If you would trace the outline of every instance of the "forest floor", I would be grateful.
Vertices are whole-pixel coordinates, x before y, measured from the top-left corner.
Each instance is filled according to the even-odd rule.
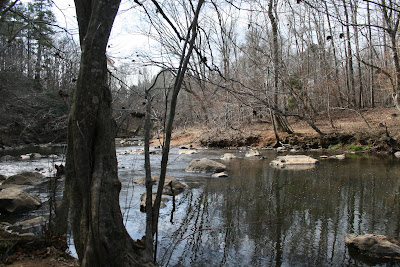
[[[288,120],[294,132],[293,134],[289,134],[282,132],[278,133],[282,143],[296,148],[309,149],[326,149],[345,150],[350,146],[357,146],[360,150],[364,150],[370,152],[387,152],[392,153],[398,149],[397,139],[400,144],[400,112],[395,107],[391,108],[381,108],[357,110],[344,109],[331,111],[330,114],[325,113],[321,113],[316,116],[315,123],[318,128],[325,134],[321,136],[316,132],[304,121],[293,118]],[[231,127],[229,128],[220,128],[194,127],[182,129],[177,129],[173,134],[171,145],[176,146],[188,145],[232,148],[249,146],[257,148],[268,147],[276,144],[276,140],[272,124],[268,122],[263,122],[257,121],[240,128]],[[160,144],[160,140],[153,140],[154,145]]]

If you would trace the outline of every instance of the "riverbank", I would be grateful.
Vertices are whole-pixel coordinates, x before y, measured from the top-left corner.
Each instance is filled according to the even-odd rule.
[[[67,245],[64,239],[45,240],[44,238],[27,235],[25,236],[16,236],[7,232],[0,228],[0,251],[1,259],[0,266],[52,266],[56,267],[67,266],[79,266],[78,261],[66,252]]]
[[[367,109],[358,111],[346,109],[342,110],[334,110],[330,114],[322,113],[318,115],[315,121],[316,126],[325,134],[322,136],[317,133],[303,121],[291,118],[289,122],[295,132],[291,134],[280,132],[279,135],[282,145],[289,149],[302,150],[304,151],[312,149],[378,153],[385,153],[392,154],[400,149],[398,140],[400,140],[400,116],[397,108],[378,108],[374,109]],[[171,142],[171,146],[182,146],[186,145],[211,147],[220,148],[238,148],[242,147],[269,148],[276,144],[276,140],[272,125],[267,122],[256,122],[240,128],[231,127],[227,128],[215,127],[211,128],[205,127],[194,127],[182,129],[178,129],[174,131]],[[155,146],[160,144],[162,140],[155,138],[152,143]]]

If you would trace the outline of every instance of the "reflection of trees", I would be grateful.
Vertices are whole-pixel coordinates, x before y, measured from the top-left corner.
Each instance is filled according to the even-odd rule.
[[[368,233],[385,234],[398,237],[400,225],[397,219],[399,215],[399,181],[396,177],[396,167],[387,163],[387,168],[375,163],[376,159],[354,159],[341,162],[337,167],[335,162],[329,161],[314,169],[305,171],[289,171],[272,169],[264,161],[236,159],[229,167],[232,174],[229,179],[208,180],[199,194],[190,195],[187,200],[186,215],[177,229],[172,235],[171,247],[166,250],[166,258],[179,255],[180,263],[184,265],[209,264],[222,266],[229,265],[274,266],[289,265],[311,266],[344,265],[352,261],[348,256],[344,247],[343,236],[347,233],[363,234]]]

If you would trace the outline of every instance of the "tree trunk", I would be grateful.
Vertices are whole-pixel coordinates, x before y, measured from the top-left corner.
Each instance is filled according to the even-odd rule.
[[[89,1],[75,0],[76,10],[78,22],[82,55],[80,68],[68,124],[68,146],[66,158],[66,182],[70,189],[70,209],[71,223],[75,246],[81,266],[127,266],[152,264],[151,259],[145,256],[142,244],[138,244],[131,239],[124,226],[119,204],[119,193],[122,185],[118,179],[117,163],[115,149],[115,134],[116,124],[112,117],[111,102],[111,93],[107,83],[106,47],[113,22],[121,0],[95,0]]]
[[[353,60],[351,43],[349,15],[348,12],[347,5],[345,0],[343,0],[344,11],[346,22],[346,28],[347,54],[348,74],[349,98],[349,105],[351,102],[351,106],[355,107],[356,105],[356,99],[355,86],[354,73]]]
[[[372,62],[373,58],[373,51],[372,34],[371,17],[370,10],[370,6],[368,1],[367,4],[367,22],[369,26],[368,25],[369,53],[369,62],[373,63]],[[369,68],[369,85],[371,109],[375,107],[375,103],[374,84],[374,70],[372,66],[370,67]]]
[[[353,4],[352,0],[350,2],[350,4],[352,12],[352,20],[354,32],[355,44],[357,61],[358,75],[359,90],[358,93],[358,108],[360,109],[364,107],[363,90],[362,72],[361,63],[361,57],[359,41],[357,16],[358,12],[358,3],[356,0],[354,4]]]
[[[268,7],[268,16],[270,20],[272,26],[273,42],[273,54],[274,76],[274,90],[273,92],[274,96],[273,100],[274,110],[278,109],[279,78],[280,64],[279,46],[278,39],[278,23],[275,16],[273,12],[274,6],[274,0],[270,0]],[[282,117],[274,111],[273,118],[276,124],[274,124],[274,128],[275,127],[281,131],[284,131],[290,134],[294,133],[293,132],[288,125],[288,123],[285,118]],[[274,130],[277,135],[276,129]]]
[[[40,81],[41,79],[42,55],[42,46],[40,42],[40,40],[37,40],[38,43],[37,54],[36,62],[35,67],[35,75],[34,77],[35,81],[35,85],[36,89],[40,89],[41,85]]]

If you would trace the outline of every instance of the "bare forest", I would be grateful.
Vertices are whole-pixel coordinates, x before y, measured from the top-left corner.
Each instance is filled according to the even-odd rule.
[[[325,133],[315,124],[319,114],[329,121],[332,112],[337,114],[339,110],[360,110],[395,106],[397,102],[397,94],[400,86],[398,44],[399,13],[395,1],[280,1],[242,1],[236,4],[224,1],[213,1],[206,5],[199,21],[199,30],[178,101],[175,124],[177,128],[197,126],[212,128],[238,129],[253,123],[265,123],[267,129],[273,130],[272,120],[279,131],[295,132],[290,123],[293,119],[302,120],[318,134]],[[3,1],[1,17],[1,120],[1,143],[5,145],[34,142],[59,142],[65,140],[66,119],[79,69],[80,50],[73,34],[58,26],[52,10],[52,1],[36,1],[26,4],[16,1]],[[132,8],[149,24],[139,31],[155,42],[153,51],[132,51],[131,65],[126,61],[121,65],[117,65],[118,58],[108,57],[108,80],[113,96],[113,113],[118,125],[118,135],[125,136],[143,134],[143,128],[145,90],[154,84],[152,91],[152,120],[156,123],[154,133],[161,131],[165,124],[166,104],[170,99],[172,86],[177,73],[177,63],[182,52],[179,44],[185,38],[184,25],[188,23],[182,14],[190,11],[190,3],[184,2],[158,3],[164,12],[159,12],[156,6],[132,2]],[[132,72],[136,81],[132,84]],[[336,126],[331,119],[332,130]],[[149,66],[158,66],[150,70]]]
[[[216,147],[281,146],[300,134],[308,134],[317,140],[316,147],[325,147],[347,141],[354,136],[331,137],[337,133],[364,136],[355,140],[361,144],[380,146],[373,138],[381,138],[392,154],[397,150],[398,123],[400,106],[400,70],[399,47],[400,0],[249,0],[237,1],[221,0],[199,1],[181,0],[176,1],[158,0],[75,0],[75,28],[62,26],[54,11],[60,11],[56,0],[0,0],[0,145],[9,147],[24,144],[67,143],[65,184],[63,198],[57,210],[52,230],[54,235],[65,234],[69,217],[80,266],[154,266],[157,250],[158,225],[161,196],[166,178],[169,153],[174,137],[184,142]],[[144,137],[146,180],[146,233],[142,239],[132,240],[124,226],[119,204],[120,183],[115,148],[115,137]],[[121,57],[113,53],[110,39],[116,18],[130,13],[131,31],[147,40],[147,44]],[[149,153],[151,145],[161,145],[162,151],[158,190],[154,200],[152,196],[152,180]],[[136,42],[133,33],[127,42]]]

